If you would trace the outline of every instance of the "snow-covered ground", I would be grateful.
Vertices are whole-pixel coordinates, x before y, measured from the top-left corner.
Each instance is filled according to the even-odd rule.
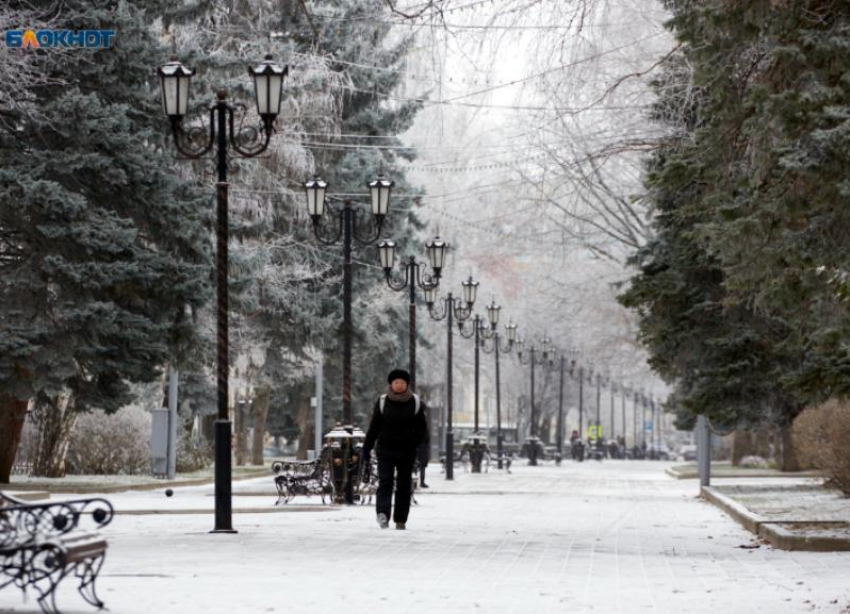
[[[610,461],[530,468],[515,463],[513,476],[497,472],[476,476],[457,470],[454,483],[446,483],[436,469],[429,470],[430,491],[418,494],[419,505],[412,510],[408,531],[380,530],[374,520],[374,507],[357,506],[313,513],[292,513],[320,507],[313,503],[274,513],[235,513],[236,535],[209,534],[213,518],[202,510],[212,508],[211,487],[181,488],[169,499],[160,491],[108,495],[119,511],[183,511],[179,514],[120,514],[106,530],[110,547],[98,588],[110,611],[117,614],[219,614],[277,612],[325,614],[338,611],[379,614],[443,614],[479,612],[488,614],[623,613],[664,613],[841,612],[850,602],[850,554],[786,552],[755,544],[751,535],[715,507],[696,499],[696,482],[665,477],[663,463]],[[234,506],[238,509],[273,510],[274,492],[270,477],[235,484]],[[20,592],[8,587],[0,593],[0,612],[38,612],[34,598],[23,604]],[[94,611],[66,584],[59,597],[59,607],[67,614]]]
[[[729,495],[752,512],[774,522],[805,521],[820,521],[850,522],[850,500],[836,489],[828,488],[818,484],[795,485],[775,484],[764,484],[744,486],[736,485],[731,486],[727,485],[719,487],[720,492]]]

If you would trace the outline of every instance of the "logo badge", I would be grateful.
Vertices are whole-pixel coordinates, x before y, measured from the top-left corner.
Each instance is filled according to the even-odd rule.
[[[6,47],[11,48],[31,49],[54,48],[82,48],[93,49],[110,48],[115,34],[115,30],[54,30],[50,29],[40,30],[26,29],[28,30],[7,30],[4,36]]]

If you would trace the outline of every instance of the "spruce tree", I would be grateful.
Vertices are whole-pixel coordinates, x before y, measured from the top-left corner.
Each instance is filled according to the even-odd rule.
[[[111,49],[32,50],[34,66],[56,85],[31,87],[26,93],[38,113],[5,118],[0,140],[0,224],[3,274],[0,278],[0,385],[4,426],[16,406],[30,402],[49,408],[116,410],[130,400],[129,382],[156,378],[162,365],[185,344],[192,331],[187,313],[200,307],[209,297],[210,270],[208,223],[210,208],[208,196],[173,175],[171,154],[161,151],[167,131],[151,70],[166,60],[166,54],[147,24],[153,19],[146,2],[102,2],[70,0],[55,17],[54,27],[72,29],[112,29],[118,32]],[[26,2],[26,7],[49,12],[55,5],[49,2]],[[0,449],[14,442],[14,434],[3,427]],[[9,462],[0,467],[0,481],[9,481]],[[51,472],[62,472],[61,454],[53,459]]]
[[[749,398],[750,410],[728,403],[731,422],[762,420],[786,427],[805,404],[848,393],[848,311],[846,307],[848,254],[845,238],[849,226],[846,185],[849,117],[846,52],[850,38],[850,14],[841,3],[794,1],[777,5],[768,1],[706,5],[680,0],[666,2],[673,15],[669,25],[681,43],[679,74],[669,65],[666,75],[674,77],[659,88],[658,112],[691,107],[690,122],[670,123],[675,135],[654,157],[647,185],[660,213],[656,222],[664,238],[635,258],[642,268],[623,301],[642,310],[644,332],[654,359],[673,378],[684,378],[689,364],[700,377],[694,380],[679,379],[681,402],[724,399],[717,391],[736,383]],[[680,303],[674,286],[661,284],[662,279],[695,270],[693,265],[710,261],[715,300]],[[698,334],[699,343],[675,355],[683,323]],[[712,322],[701,310],[707,304],[716,305],[718,321]],[[694,322],[676,322],[682,314],[705,315]],[[730,350],[750,339],[743,352]],[[695,253],[675,250],[691,246]]]

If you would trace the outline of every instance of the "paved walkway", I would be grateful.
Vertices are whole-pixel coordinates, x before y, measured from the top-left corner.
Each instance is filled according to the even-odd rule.
[[[696,483],[666,477],[663,463],[608,461],[532,468],[514,464],[514,474],[471,475],[458,470],[454,483],[448,483],[432,468],[431,490],[418,496],[420,505],[412,510],[408,532],[378,529],[372,507],[338,508],[328,512],[236,513],[234,520],[238,535],[209,535],[213,519],[207,514],[121,515],[107,530],[110,546],[99,589],[110,611],[119,614],[218,614],[278,612],[292,613],[451,614],[659,613],[850,612],[850,554],[788,553],[759,545],[723,513],[696,498]],[[189,510],[212,506],[211,487],[181,488],[168,500],[159,492],[110,495],[118,510]],[[236,508],[266,508],[275,502],[270,479],[236,483]],[[19,593],[7,588],[0,593],[0,612],[37,612],[34,600],[22,605]],[[64,614],[93,611],[67,587],[59,596]]]

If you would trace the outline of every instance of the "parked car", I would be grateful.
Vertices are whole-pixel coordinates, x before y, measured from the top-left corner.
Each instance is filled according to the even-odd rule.
[[[697,445],[682,445],[679,452],[685,461],[697,461]]]
[[[647,458],[651,460],[671,460],[671,456],[670,451],[665,444],[661,444],[648,446],[647,451]]]

